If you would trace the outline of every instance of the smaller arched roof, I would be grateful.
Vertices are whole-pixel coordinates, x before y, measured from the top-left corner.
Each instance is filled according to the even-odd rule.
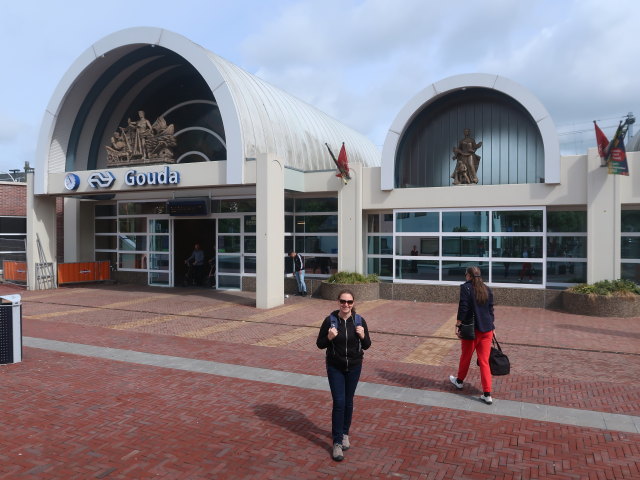
[[[539,100],[530,92],[520,85],[508,79],[496,75],[475,73],[477,74],[465,74],[449,77],[428,86],[413,97],[400,111],[392,123],[386,137],[382,152],[381,179],[381,190],[392,190],[394,186],[396,156],[402,135],[411,124],[414,118],[430,104],[437,99],[452,92],[472,87],[479,87],[496,90],[512,98],[524,107],[536,123],[542,136],[544,151],[545,183],[559,183],[560,171],[560,148],[555,126],[548,112]]]
[[[144,45],[161,46],[184,58],[201,75],[213,94],[220,111],[225,131],[227,152],[227,184],[244,184],[244,164],[246,159],[258,159],[262,154],[280,159],[285,166],[303,171],[329,170],[336,168],[324,144],[329,144],[336,155],[342,143],[345,142],[350,161],[368,166],[380,166],[380,151],[368,138],[312,106],[279,89],[178,34],[163,29],[150,27],[138,27],[123,30],[107,36],[90,47],[75,61],[59,83],[50,101],[42,123],[37,147],[35,193],[45,193],[47,174],[64,170],[66,147],[64,139],[54,134],[61,111],[80,105],[102,71],[112,65],[133,49]]]

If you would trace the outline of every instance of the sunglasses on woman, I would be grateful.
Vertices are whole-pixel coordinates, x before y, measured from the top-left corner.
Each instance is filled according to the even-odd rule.
[[[354,301],[354,300],[339,299],[340,304],[344,304],[353,305]]]

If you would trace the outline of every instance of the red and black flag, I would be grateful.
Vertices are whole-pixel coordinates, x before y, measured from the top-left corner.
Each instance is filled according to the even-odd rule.
[[[344,142],[343,141],[339,154],[338,159],[336,159],[328,144],[325,143],[333,160],[337,167],[339,172],[336,176],[341,178],[346,185],[351,178],[349,171],[350,171],[348,163],[348,160]]]

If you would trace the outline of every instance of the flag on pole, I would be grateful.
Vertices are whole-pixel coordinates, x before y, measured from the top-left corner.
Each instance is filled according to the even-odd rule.
[[[595,120],[594,122],[595,132],[597,144],[598,151],[600,158],[604,161],[607,156],[607,151],[609,144],[609,142],[606,136],[599,127]]]
[[[621,123],[616,132],[616,134],[613,139],[608,148],[607,162],[608,166],[608,173],[628,176],[629,172],[624,141],[624,137],[626,132]]]
[[[338,159],[336,159],[328,144],[325,143],[333,160],[337,167],[339,172],[336,176],[341,178],[346,185],[351,178],[349,171],[348,159],[344,142],[343,141],[339,154]]]

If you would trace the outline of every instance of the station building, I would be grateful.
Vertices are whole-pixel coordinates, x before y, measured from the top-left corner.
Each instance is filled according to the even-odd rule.
[[[478,264],[489,285],[529,295],[584,282],[624,277],[640,282],[640,182],[633,180],[640,165],[640,153],[628,153],[630,176],[609,175],[594,148],[579,156],[561,156],[556,128],[544,106],[527,89],[502,76],[486,74],[459,75],[416,88],[415,96],[397,110],[381,152],[369,139],[327,115],[175,33],[155,28],[132,28],[112,34],[89,47],[65,73],[47,108],[39,136],[34,178],[29,182],[27,258],[36,259],[39,253],[55,260],[55,207],[57,198],[64,198],[64,262],[109,260],[119,281],[170,287],[179,285],[186,272],[184,262],[197,242],[214,263],[217,288],[255,290],[258,308],[268,308],[284,302],[284,274],[289,268],[285,253],[293,249],[305,256],[307,278],[321,280],[337,270],[379,274],[388,295],[398,299],[463,282],[465,266]],[[454,150],[464,138],[474,142],[478,159],[476,173],[458,169]],[[337,155],[344,142],[349,160],[350,180],[339,178],[328,148]],[[476,178],[459,181],[453,170]]]

